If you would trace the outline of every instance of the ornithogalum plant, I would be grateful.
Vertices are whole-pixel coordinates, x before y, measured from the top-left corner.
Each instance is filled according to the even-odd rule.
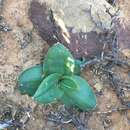
[[[28,95],[33,97],[33,99],[39,103],[44,104],[53,103],[51,102],[59,101],[67,106],[74,106],[84,111],[88,111],[94,109],[96,105],[96,98],[94,93],[87,81],[80,77],[80,61],[74,59],[72,55],[66,47],[59,43],[57,43],[50,48],[43,62],[43,64],[37,65],[26,70],[22,72],[18,79],[18,81],[19,89],[22,94],[28,94]]]

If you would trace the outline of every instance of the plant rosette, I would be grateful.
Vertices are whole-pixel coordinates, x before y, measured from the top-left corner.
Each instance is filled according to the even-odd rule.
[[[79,61],[74,59],[72,55],[67,48],[63,45],[59,43],[58,43],[56,44],[55,44],[49,49],[47,54],[43,62],[44,64],[37,65],[30,68],[26,70],[21,73],[18,79],[18,83],[19,89],[22,94],[28,94],[28,95],[33,97],[33,99],[39,103],[44,104],[52,103],[56,101],[59,101],[67,106],[74,106],[84,111],[88,111],[93,110],[96,106],[96,97],[91,86],[90,86],[86,80],[81,77],[80,76],[80,70],[81,72],[80,65],[83,63]]]

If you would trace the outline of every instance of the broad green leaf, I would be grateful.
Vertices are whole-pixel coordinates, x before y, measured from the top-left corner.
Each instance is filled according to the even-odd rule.
[[[69,96],[64,93],[64,95],[58,100],[62,103],[66,105],[65,106],[69,107],[74,105],[74,103],[72,99],[70,98],[69,97]]]
[[[41,95],[37,97],[34,97],[34,100],[38,102],[38,103],[45,104],[54,102],[61,98],[64,93],[64,92],[59,89],[58,86],[54,85],[56,86],[54,86],[50,89]]]
[[[54,73],[59,73],[65,75],[70,75],[74,73],[75,62],[72,55],[71,54],[67,48],[63,45],[59,43],[58,43],[54,45],[49,49],[47,54],[44,60],[44,64],[43,66],[45,75],[48,75]]]
[[[39,103],[50,103],[55,101],[55,100],[60,98],[61,96],[62,98],[63,93],[64,92],[59,89],[59,79],[61,78],[61,74],[55,73],[53,74],[52,74],[48,76],[43,80],[38,89],[33,97],[33,99]]]
[[[18,88],[22,94],[28,94],[29,96],[33,96],[41,82],[43,78],[43,68],[41,64],[39,65],[37,65],[32,67],[28,69],[27,69],[21,73],[18,79]]]
[[[80,86],[80,88],[76,90],[72,91],[69,91],[71,90],[65,87],[67,86],[63,84],[65,83],[62,83],[60,84],[63,91],[64,91],[64,95],[68,98],[72,100],[75,106],[76,106],[82,110],[87,111],[94,109],[96,105],[96,97],[92,89],[88,83],[83,79],[81,77],[77,76],[76,77],[75,75],[71,77],[73,80],[74,81]]]

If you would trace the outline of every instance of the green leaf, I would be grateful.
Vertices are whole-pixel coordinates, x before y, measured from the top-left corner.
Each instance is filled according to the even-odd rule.
[[[74,72],[75,62],[72,55],[71,54],[67,48],[63,45],[59,43],[58,43],[54,45],[49,49],[47,54],[44,60],[44,64],[43,66],[45,75],[48,75],[54,73],[59,73],[63,75],[72,75]]]
[[[60,84],[62,84],[61,87],[61,89],[63,84],[63,88],[64,87],[68,89],[68,91],[72,91],[80,89],[80,87],[75,81],[74,79],[73,81],[73,77],[69,76],[63,76],[62,80]]]
[[[60,83],[60,86],[61,90],[63,86],[64,87],[68,90],[66,91],[73,91],[78,90],[80,86],[78,86],[78,84],[74,81],[72,77],[68,76],[64,76],[63,78],[62,76],[62,79]],[[60,99],[61,102],[67,106],[68,106],[68,107],[73,105],[74,103],[72,99],[70,98],[64,93],[64,94]]]
[[[18,88],[22,94],[28,94],[29,96],[33,96],[41,82],[43,78],[43,68],[41,64],[39,65],[37,65],[27,69],[21,73],[18,79]]]
[[[75,75],[71,77],[75,82],[79,87],[80,85],[79,89],[73,90],[75,91],[69,91],[71,90],[67,88],[65,84],[64,86],[64,83],[62,83],[60,84],[62,89],[64,92],[64,96],[68,97],[67,98],[67,99],[71,99],[73,102],[73,104],[82,110],[87,111],[94,109],[96,105],[96,97],[92,89],[88,83],[83,79],[81,77],[77,76],[76,77]],[[67,100],[64,101],[67,102]]]
[[[72,99],[70,98],[69,97],[69,96],[64,93],[64,95],[58,100],[62,103],[66,105],[65,106],[69,107],[74,105],[74,103]]]
[[[52,74],[45,78],[40,85],[38,89],[33,97],[33,99],[39,103],[46,103],[44,104],[54,102],[55,100],[60,98],[61,96],[62,98],[63,93],[64,92],[59,89],[59,79],[61,78],[61,74],[56,73]]]
[[[41,95],[38,97],[34,97],[34,100],[38,102],[38,103],[45,104],[51,103],[56,101],[62,97],[63,93],[63,91],[61,91],[57,86],[55,87],[54,87],[49,90],[42,95]]]

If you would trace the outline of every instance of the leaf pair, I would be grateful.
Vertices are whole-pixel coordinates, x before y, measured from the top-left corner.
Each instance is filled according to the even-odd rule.
[[[68,106],[72,106],[72,105],[77,107],[83,110],[88,110],[86,111],[93,109],[96,105],[96,98],[93,92],[93,91],[89,85],[85,80],[80,77],[75,75],[71,76],[61,76],[60,74],[56,73],[54,73],[45,78],[40,85],[33,98],[38,102],[41,103],[49,103],[54,102],[57,100],[61,101],[63,103]]]

